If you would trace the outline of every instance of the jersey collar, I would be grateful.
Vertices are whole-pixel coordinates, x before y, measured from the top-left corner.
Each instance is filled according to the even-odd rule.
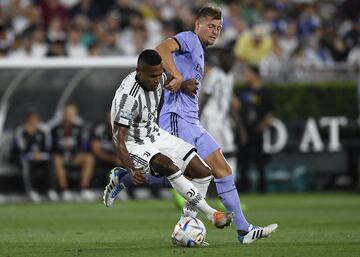
[[[136,81],[140,86],[143,90],[148,92],[149,91],[144,85],[138,78],[136,74],[135,76],[135,79]]]
[[[200,39],[198,35],[193,31],[192,31],[197,37],[200,42],[204,52],[206,51],[206,48],[203,43]]]

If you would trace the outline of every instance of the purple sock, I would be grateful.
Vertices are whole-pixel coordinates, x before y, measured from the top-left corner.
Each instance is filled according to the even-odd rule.
[[[234,217],[234,222],[237,229],[238,230],[244,231],[248,231],[249,224],[246,219],[241,209],[240,204],[240,199],[234,183],[234,180],[232,175],[230,175],[223,178],[218,179],[214,179],[214,181],[216,185],[218,195],[221,201],[224,205],[228,211],[230,211],[234,212],[235,216]]]
[[[172,187],[170,183],[166,177],[159,177],[153,176],[150,174],[146,173],[145,175],[147,179],[147,183],[144,185],[148,185],[155,188],[172,188]],[[131,187],[135,186],[134,185],[129,174],[126,174],[120,178],[120,183],[122,183],[124,184],[126,188]]]

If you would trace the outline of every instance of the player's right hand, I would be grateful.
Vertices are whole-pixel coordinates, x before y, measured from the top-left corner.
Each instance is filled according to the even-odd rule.
[[[166,88],[172,92],[176,92],[180,89],[181,85],[181,84],[183,81],[183,79],[179,77],[174,77],[169,83],[169,84],[164,87]]]
[[[133,169],[135,170],[131,170],[130,173],[132,181],[135,185],[139,185],[145,183],[146,181],[146,177],[144,171],[141,169]]]

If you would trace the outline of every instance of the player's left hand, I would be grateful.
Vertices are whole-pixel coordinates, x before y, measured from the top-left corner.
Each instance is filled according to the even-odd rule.
[[[194,98],[197,91],[197,87],[198,83],[197,80],[192,78],[182,82],[181,85],[181,90],[188,95]]]

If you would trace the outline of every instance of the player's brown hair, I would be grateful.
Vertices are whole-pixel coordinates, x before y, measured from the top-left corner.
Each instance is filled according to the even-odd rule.
[[[207,18],[205,17],[210,17],[214,19],[222,19],[222,13],[221,9],[213,6],[206,6],[202,8],[197,12],[196,19]]]

